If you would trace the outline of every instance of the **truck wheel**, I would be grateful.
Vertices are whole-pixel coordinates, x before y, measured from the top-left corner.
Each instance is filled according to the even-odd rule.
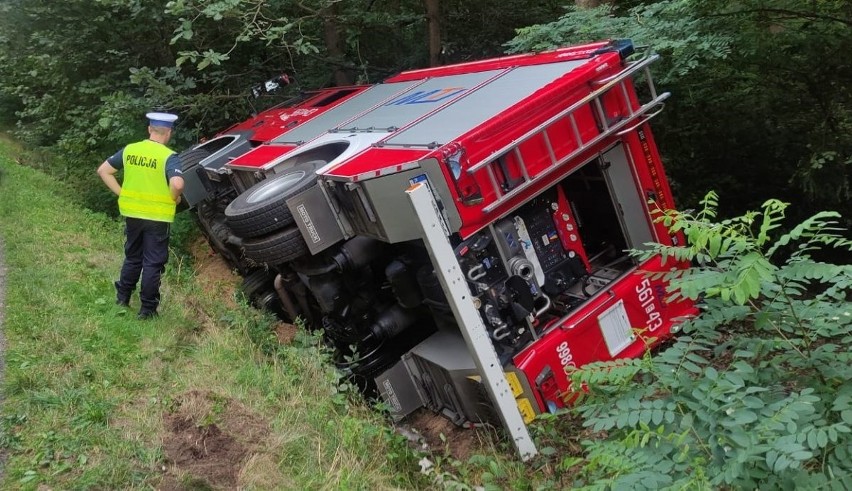
[[[184,172],[191,170],[203,160],[211,155],[209,151],[203,148],[192,148],[180,153],[178,156],[181,162],[181,170]]]
[[[273,290],[273,285],[274,279],[266,269],[258,269],[244,277],[240,289],[244,296],[249,300],[254,301],[255,297],[269,290]]]
[[[309,250],[297,226],[292,226],[264,237],[243,240],[242,246],[245,257],[259,264],[266,264],[272,266],[291,261],[307,254]]]
[[[258,269],[244,277],[240,290],[249,303],[260,309],[272,310],[269,300],[270,294],[273,301],[277,298],[274,289],[274,274],[264,269]]]
[[[259,237],[280,229],[293,223],[293,217],[286,203],[287,199],[315,185],[317,177],[314,171],[321,162],[317,161],[297,165],[290,169],[263,181],[251,187],[231,202],[225,210],[226,220],[233,233],[242,238]]]

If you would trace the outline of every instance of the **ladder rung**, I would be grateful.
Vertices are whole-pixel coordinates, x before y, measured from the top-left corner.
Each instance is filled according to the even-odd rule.
[[[583,144],[582,138],[575,118],[573,113],[569,115],[569,116],[572,127],[576,145],[577,147],[581,147]]]
[[[593,101],[601,125],[604,131],[609,129],[606,119],[606,115],[604,110],[602,106],[601,99],[600,97],[596,97]]]
[[[647,68],[650,64],[659,59],[659,55],[655,54],[631,64],[626,68],[617,74],[611,77],[600,87],[567,108],[531,130],[521,138],[512,142],[491,155],[503,155],[512,149],[551,125],[556,121],[564,117],[569,116],[573,117],[573,113],[578,109],[595,100],[605,93],[611,88],[640,69],[644,69],[649,72]],[[493,159],[487,158],[471,166],[467,171],[469,174],[473,174],[486,167]],[[576,129],[576,123],[574,120],[575,134],[580,134]]]
[[[497,182],[496,177],[494,173],[493,167],[489,166],[487,168],[489,178],[493,188],[498,197],[502,197],[503,195],[502,190]]]
[[[555,164],[557,160],[552,144],[550,140],[547,127],[545,128],[542,133],[547,150],[551,160],[551,165]]]
[[[645,77],[651,94],[652,99],[657,97],[656,89],[650,72],[650,69],[647,65],[644,70]]]
[[[629,96],[626,85],[623,79],[620,84],[619,84],[621,88],[625,103],[628,110],[629,115],[632,116],[633,112],[632,103]]]
[[[530,180],[530,177],[521,153],[519,147],[516,147],[514,150],[515,155],[518,162],[525,182]]]
[[[610,127],[582,146],[577,148],[569,154],[562,158],[555,164],[546,169],[531,179],[520,185],[511,191],[501,196],[493,202],[483,208],[483,213],[488,213],[530,187],[534,183],[556,171],[564,163],[597,144],[606,138],[614,134],[627,125],[650,110],[652,108],[657,106],[670,96],[670,93],[665,92],[653,100],[640,107],[631,117],[623,119]]]

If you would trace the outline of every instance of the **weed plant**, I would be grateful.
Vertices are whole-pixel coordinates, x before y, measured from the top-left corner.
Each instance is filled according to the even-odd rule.
[[[693,267],[667,274],[672,283],[672,298],[683,297],[701,301],[702,315],[684,325],[684,332],[662,353],[645,359],[587,365],[572,375],[573,383],[587,388],[582,404],[575,409],[593,435],[606,435],[605,439],[585,438],[585,461],[576,470],[572,484],[590,489],[848,489],[852,484],[852,356],[849,349],[852,338],[852,267],[815,261],[813,254],[828,247],[849,253],[852,243],[838,226],[839,214],[823,211],[782,233],[787,203],[769,199],[760,210],[729,219],[717,219],[718,196],[711,192],[704,199],[699,212],[666,211],[660,218],[673,232],[684,233],[688,243],[677,246],[654,245],[638,255],[643,258],[655,253],[671,260],[692,262]]]

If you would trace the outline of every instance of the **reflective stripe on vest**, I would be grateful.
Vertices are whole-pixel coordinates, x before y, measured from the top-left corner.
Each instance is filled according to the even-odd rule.
[[[166,176],[166,161],[174,152],[163,145],[150,140],[146,140],[128,145],[123,149],[123,163],[124,175],[121,193],[118,200],[121,216],[146,219],[155,221],[172,222],[174,218],[176,206],[171,194]]]

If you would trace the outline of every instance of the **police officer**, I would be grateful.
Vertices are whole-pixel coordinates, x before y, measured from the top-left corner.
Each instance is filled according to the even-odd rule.
[[[156,317],[160,298],[159,290],[161,277],[167,261],[170,226],[184,186],[180,161],[176,154],[166,146],[171,137],[173,124],[178,118],[173,114],[152,112],[147,114],[149,138],[145,140],[128,145],[102,163],[97,172],[108,188],[117,195],[120,213],[126,218],[126,228],[125,257],[119,280],[115,284],[117,295],[116,303],[128,308],[130,298],[141,276],[139,320]],[[115,173],[124,169],[123,183],[119,184]]]

